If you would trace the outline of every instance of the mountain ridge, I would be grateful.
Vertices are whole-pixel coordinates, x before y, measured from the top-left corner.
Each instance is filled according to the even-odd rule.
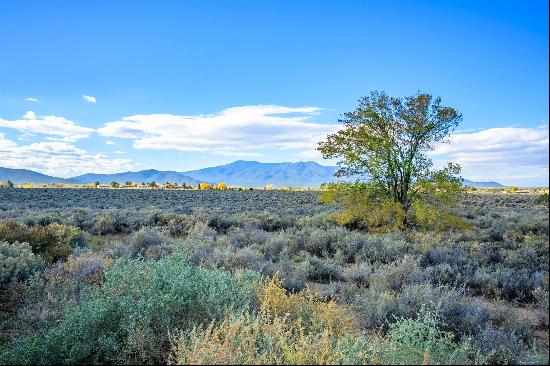
[[[336,182],[338,178],[333,176],[339,167],[333,166],[325,166],[312,161],[298,162],[264,163],[254,161],[238,160],[228,164],[183,172],[171,171],[161,171],[154,169],[107,174],[88,173],[69,178],[60,178],[51,176],[25,169],[0,168],[0,182],[9,180],[16,184],[21,184],[26,182],[46,184],[53,183],[62,183],[67,184],[100,182],[102,184],[108,184],[114,181],[121,183],[128,181],[140,183],[148,183],[154,181],[161,184],[166,182],[191,185],[195,186],[202,182],[211,183],[223,182],[231,186],[241,186],[258,187],[270,184],[277,186],[288,186],[317,187],[322,183]],[[493,182],[477,182],[464,179],[464,185],[479,187],[505,187],[501,183]]]
[[[76,183],[69,178],[61,178],[48,175],[26,169],[16,169],[0,167],[0,181],[10,181],[15,184],[21,184],[30,182],[34,183],[45,184],[59,183],[66,184]]]
[[[264,186],[268,184],[276,186],[318,186],[323,183],[332,182],[338,180],[333,176],[338,168],[331,166],[324,166],[311,161],[305,162],[300,162],[262,163],[255,161],[238,160],[233,163],[184,172],[182,173],[198,180],[218,182],[224,182],[230,185],[254,186]]]

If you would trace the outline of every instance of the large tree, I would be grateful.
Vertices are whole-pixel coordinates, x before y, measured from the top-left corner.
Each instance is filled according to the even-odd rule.
[[[354,111],[346,113],[339,122],[343,124],[343,129],[328,136],[326,140],[319,143],[318,149],[325,158],[339,158],[337,176],[360,176],[366,178],[369,196],[382,201],[390,201],[396,203],[402,213],[400,225],[407,227],[409,212],[418,198],[429,193],[439,194],[449,187],[456,187],[460,179],[456,176],[461,168],[457,165],[451,164],[445,169],[437,171],[432,168],[432,161],[426,154],[439,143],[445,142],[452,132],[459,124],[462,118],[460,113],[453,108],[442,105],[441,98],[421,93],[405,98],[390,97],[383,92],[376,91],[359,100],[359,105]]]

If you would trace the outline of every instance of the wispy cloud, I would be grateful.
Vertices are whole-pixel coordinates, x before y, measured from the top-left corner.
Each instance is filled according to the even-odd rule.
[[[73,121],[68,120],[62,117],[52,116],[38,116],[32,111],[28,111],[23,115],[22,119],[14,120],[8,120],[0,118],[0,127],[4,127],[17,130],[27,134],[41,134],[56,137],[49,137],[49,139],[59,139],[65,141],[75,141],[87,137],[92,133],[93,129],[76,125]]]
[[[68,177],[90,172],[103,173],[113,173],[134,168],[135,164],[129,159],[111,159],[102,154],[91,154],[66,142],[58,141],[44,141],[23,146],[19,146],[14,142],[5,138],[4,134],[0,133],[0,166],[7,167],[29,169],[55,176]]]
[[[183,151],[201,151],[226,155],[249,154],[256,154],[265,149],[313,149],[318,141],[322,139],[328,134],[337,130],[340,125],[315,123],[308,121],[313,115],[318,114],[321,109],[317,107],[302,107],[298,108],[270,105],[259,105],[228,108],[216,114],[186,116],[166,114],[132,115],[106,124],[98,130],[102,135],[130,139],[134,140],[134,149],[167,149]]]
[[[29,97],[24,100],[34,102],[38,102],[40,101],[36,98],[32,97]]]
[[[439,145],[431,155],[438,161],[450,160],[462,164],[464,175],[471,179],[499,179],[503,181],[512,183],[522,179],[531,180],[539,179],[548,182],[548,164],[549,142],[548,128],[532,128],[505,127],[501,128],[493,128],[470,133],[461,133],[451,136],[450,143]]]
[[[115,143],[113,141],[109,140],[104,143],[107,145],[115,145]]]
[[[90,103],[96,104],[96,98],[94,96],[82,95],[82,98],[86,101]]]

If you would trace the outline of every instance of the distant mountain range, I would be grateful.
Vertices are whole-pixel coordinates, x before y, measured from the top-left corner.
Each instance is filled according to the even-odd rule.
[[[497,182],[492,181],[486,182],[478,182],[465,179],[463,181],[463,185],[465,186],[469,186],[479,188],[498,188],[505,187],[505,186]]]
[[[338,181],[334,174],[338,168],[333,166],[324,166],[314,162],[280,163],[262,163],[254,161],[247,161],[239,160],[230,164],[184,172],[148,170],[110,174],[96,174],[90,173],[67,179],[49,176],[29,170],[21,169],[0,168],[0,181],[11,180],[15,185],[27,182],[38,183],[64,183],[68,184],[100,182],[102,184],[108,184],[114,181],[121,183],[128,182],[147,183],[153,181],[159,183],[167,182],[180,184],[197,185],[202,182],[215,183],[223,182],[229,185],[256,187],[271,184],[275,186],[291,186],[316,187],[323,183]],[[476,182],[468,180],[464,180],[465,185],[477,187],[505,187],[497,182]]]
[[[186,172],[182,173],[196,179],[208,182],[224,182],[230,185],[254,186],[264,186],[268,184],[276,186],[318,186],[323,183],[336,181],[334,174],[338,168],[331,166],[324,166],[314,162],[303,162],[291,163],[287,162],[279,163],[262,163],[254,161],[246,161],[241,160],[225,165]]]
[[[96,174],[90,173],[78,176],[71,179],[81,183],[89,183],[98,182],[101,184],[108,184],[114,181],[121,183],[129,182],[144,183],[154,182],[161,183],[165,183],[167,182],[180,184],[192,185],[196,186],[201,182],[181,173],[173,171],[160,171],[151,169],[149,170],[144,170],[136,172],[127,172],[111,174]]]
[[[65,184],[76,183],[70,179],[67,179],[50,176],[36,172],[31,170],[23,169],[18,169],[4,168],[0,167],[0,181],[10,181],[16,184],[20,184],[24,183],[29,182],[40,184],[65,183]]]

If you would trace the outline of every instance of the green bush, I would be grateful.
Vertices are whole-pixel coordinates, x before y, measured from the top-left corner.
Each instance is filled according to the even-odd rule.
[[[11,243],[16,242],[28,242],[31,246],[33,252],[43,257],[46,262],[51,263],[61,259],[66,259],[72,252],[74,248],[84,246],[86,242],[83,232],[78,228],[56,223],[51,223],[45,226],[39,225],[28,227],[13,220],[0,222],[0,240],[4,240]]]
[[[5,241],[0,241],[0,288],[15,280],[23,281],[34,273],[44,268],[44,261],[39,257],[34,255],[29,244],[27,243],[18,243],[20,242],[9,243]]]
[[[401,319],[391,325],[388,334],[387,339],[382,340],[379,345],[375,347],[378,358],[383,360],[382,364],[406,365],[423,364],[467,364],[470,347],[468,341],[456,344],[453,333],[441,331],[438,327],[438,320],[431,312],[420,313],[418,319]]]
[[[105,273],[105,281],[98,293],[90,293],[81,304],[68,308],[61,320],[49,330],[17,341],[0,357],[0,363],[32,364],[57,363],[63,364],[86,363],[112,363],[149,364],[165,362],[170,345],[170,334],[180,329],[186,329],[195,324],[222,318],[229,311],[239,312],[249,307],[253,295],[252,284],[255,277],[247,274],[234,276],[222,271],[212,271],[189,265],[179,256],[172,256],[158,261],[146,262],[139,260],[117,260]]]

